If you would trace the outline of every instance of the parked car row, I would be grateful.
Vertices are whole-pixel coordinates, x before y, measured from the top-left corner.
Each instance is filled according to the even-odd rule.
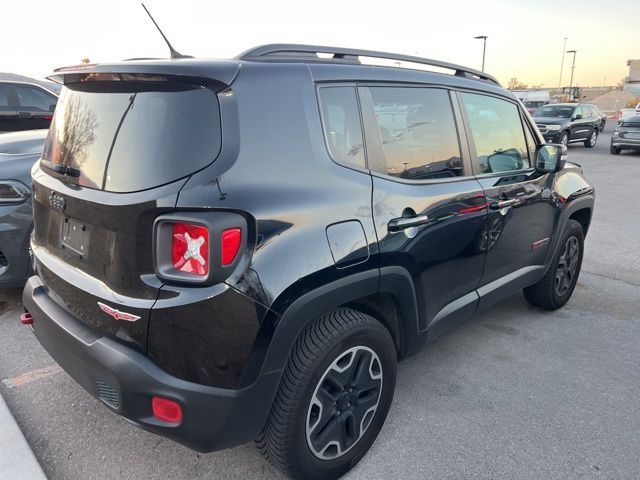
[[[48,128],[53,116],[58,98],[55,94],[36,84],[17,82],[0,81],[0,133],[6,132]]]

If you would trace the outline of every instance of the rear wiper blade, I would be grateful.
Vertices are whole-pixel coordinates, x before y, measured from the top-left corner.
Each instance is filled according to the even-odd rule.
[[[72,177],[76,178],[80,176],[81,173],[79,169],[72,167],[64,165],[54,163],[47,160],[41,160],[41,165],[52,171],[61,175]]]

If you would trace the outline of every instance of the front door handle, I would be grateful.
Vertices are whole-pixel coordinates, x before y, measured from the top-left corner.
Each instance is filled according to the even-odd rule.
[[[490,203],[490,205],[489,205],[491,209],[498,210],[515,205],[516,204],[518,200],[516,199],[508,199]]]
[[[29,112],[18,112],[19,118],[27,119],[32,117],[32,114]]]
[[[428,215],[417,215],[409,217],[401,217],[393,219],[388,222],[388,230],[391,232],[396,232],[412,227],[418,226],[427,223],[429,219]]]

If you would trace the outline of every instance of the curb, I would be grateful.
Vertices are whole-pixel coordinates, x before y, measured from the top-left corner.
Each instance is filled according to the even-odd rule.
[[[34,454],[8,408],[1,394],[0,395],[0,480],[13,480],[18,479],[41,480],[46,480],[46,477]]]

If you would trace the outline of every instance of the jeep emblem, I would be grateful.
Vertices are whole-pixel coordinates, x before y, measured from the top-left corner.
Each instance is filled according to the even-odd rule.
[[[66,206],[66,202],[64,198],[56,193],[57,192],[52,191],[49,197],[49,203],[52,208],[57,211],[61,213],[65,210]]]

